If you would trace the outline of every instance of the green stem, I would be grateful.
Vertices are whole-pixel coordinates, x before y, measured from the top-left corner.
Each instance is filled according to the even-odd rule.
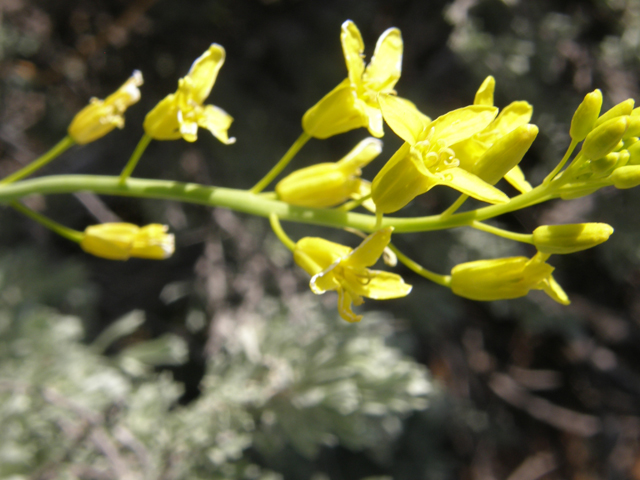
[[[63,237],[80,244],[84,233],[68,228],[30,209],[17,201],[15,201],[8,204],[13,208],[19,212],[41,224]]]
[[[0,181],[0,185],[9,184],[27,177],[34,173],[36,171],[41,168],[60,155],[69,148],[75,144],[73,140],[70,136],[66,136],[47,152],[34,161],[17,171],[1,180]]]
[[[564,166],[575,149],[578,143],[576,140],[572,140],[564,156],[560,162],[550,174],[544,179],[543,184],[547,184],[552,181],[561,170]]]
[[[131,175],[136,167],[138,162],[152,139],[152,137],[145,133],[142,137],[139,142],[127,163],[122,172],[120,176],[120,183],[124,184]]]
[[[30,179],[8,185],[0,185],[0,203],[6,203],[33,194],[56,194],[88,191],[98,194],[169,200],[212,206],[218,206],[258,216],[267,217],[273,212],[282,220],[340,228],[351,227],[369,233],[388,226],[393,226],[396,233],[403,233],[439,230],[467,226],[475,220],[481,221],[530,206],[556,197],[558,193],[549,186],[539,186],[530,191],[512,198],[508,203],[489,206],[453,215],[443,220],[439,215],[409,218],[403,218],[384,216],[378,225],[375,215],[339,211],[335,209],[324,209],[294,206],[278,200],[271,199],[242,190],[165,180],[130,178],[124,185],[120,183],[118,177],[110,176],[80,175],[54,175]]]
[[[533,234],[520,234],[512,232],[474,220],[470,225],[473,228],[498,236],[512,240],[524,243],[533,244]]]
[[[456,201],[441,214],[441,218],[445,219],[446,218],[452,215],[469,197],[467,194],[461,194]]]
[[[307,142],[311,138],[307,133],[303,132],[280,160],[255,186],[250,189],[250,192],[256,194],[265,189],[290,162],[298,152]]]
[[[273,213],[269,215],[269,218],[272,229],[281,242],[292,252],[295,250],[295,244],[286,234],[282,228],[278,216]]]
[[[402,253],[394,245],[390,244],[388,246],[396,255],[400,262],[416,273],[442,286],[450,288],[451,282],[451,275],[443,275],[437,274],[426,269]]]
[[[347,212],[352,210],[356,208],[371,197],[371,193],[356,200],[353,200],[346,203],[337,208],[338,210]]]

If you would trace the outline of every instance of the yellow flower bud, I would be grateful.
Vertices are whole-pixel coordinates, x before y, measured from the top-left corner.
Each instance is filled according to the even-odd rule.
[[[362,141],[346,156],[337,163],[323,163],[298,170],[287,176],[277,184],[275,189],[279,199],[290,204],[295,205],[322,208],[339,205],[359,192],[362,180],[360,179],[361,169],[382,152],[382,142],[374,138],[369,138]]]
[[[594,127],[600,113],[603,99],[601,91],[597,89],[586,95],[583,101],[578,107],[575,112],[571,122],[570,133],[571,138],[577,142],[582,141]]]
[[[106,223],[92,226],[86,228],[80,246],[86,252],[99,257],[115,260],[126,260],[131,257],[136,257],[152,259],[166,259],[174,252],[174,235],[166,233],[168,228],[164,225],[152,224],[142,227],[127,223]]]
[[[640,185],[640,165],[630,165],[617,168],[609,177],[616,188],[621,189],[633,188]]]
[[[628,163],[630,165],[639,165],[640,163],[640,141],[634,143],[627,148],[627,150],[629,153],[630,157]]]
[[[531,259],[524,257],[513,257],[489,260],[483,260],[459,264],[451,270],[451,288],[454,294],[474,300],[487,301],[518,298],[527,295],[531,289],[542,289],[552,298],[559,303],[566,304],[570,303],[567,296],[551,275],[555,268],[544,262],[548,255],[538,254]]]
[[[141,72],[136,70],[128,80],[115,92],[104,100],[92,98],[87,106],[77,113],[68,128],[68,135],[78,144],[86,144],[94,141],[106,135],[115,128],[124,128],[124,113],[128,107],[136,103],[140,98],[140,92],[138,88],[144,82]]]
[[[501,179],[521,161],[535,139],[538,133],[538,127],[532,124],[519,126],[507,134],[499,137],[492,147],[483,154],[474,166],[471,172],[489,184],[494,185]]]
[[[618,144],[623,137],[629,125],[629,116],[620,116],[604,123],[593,129],[587,136],[582,147],[582,153],[587,159],[594,160],[603,157],[615,149]]]
[[[623,139],[627,139],[640,136],[640,115],[633,115],[629,117],[629,125],[625,133]]]
[[[628,99],[623,101],[613,107],[599,117],[594,126],[594,128],[599,126],[608,121],[617,117],[629,115],[632,113],[634,107],[635,101],[632,99]]]
[[[563,225],[541,226],[535,229],[533,233],[533,243],[540,252],[550,254],[566,254],[588,249],[607,241],[609,237],[613,232],[613,228],[607,224],[601,223],[585,223],[581,224],[571,224]]]

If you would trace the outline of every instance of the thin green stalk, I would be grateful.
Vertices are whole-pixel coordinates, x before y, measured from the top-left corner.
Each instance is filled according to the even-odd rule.
[[[19,212],[41,224],[63,237],[74,242],[79,243],[81,242],[83,236],[82,232],[77,231],[64,226],[30,209],[17,201],[15,201],[8,204],[13,208]]]
[[[356,208],[371,197],[371,193],[358,199],[350,201],[344,204],[337,208],[338,210],[347,212],[352,210]]]
[[[564,156],[560,162],[548,176],[544,178],[543,184],[547,184],[552,181],[561,170],[564,166],[570,157],[579,142],[575,140],[572,140]]]
[[[461,194],[455,202],[443,212],[440,216],[444,219],[450,216],[458,210],[458,208],[470,197],[466,194]]]
[[[311,137],[307,133],[303,132],[280,160],[255,186],[250,189],[250,192],[255,194],[260,192],[270,184],[277,176],[290,162]]]
[[[400,262],[416,273],[442,286],[450,288],[451,282],[451,275],[443,275],[437,274],[428,270],[409,258],[397,249],[393,244],[389,244],[388,246],[395,254]]]
[[[120,176],[120,183],[124,184],[131,175],[136,167],[138,162],[152,139],[152,137],[145,133],[142,137],[139,142],[127,163],[122,172]]]
[[[29,176],[47,164],[60,155],[69,148],[75,144],[73,140],[70,136],[66,136],[47,152],[34,161],[17,171],[1,180],[0,181],[0,185],[9,184],[27,177]]]
[[[557,190],[550,190],[549,186],[539,186],[528,192],[512,198],[508,203],[488,206],[452,215],[444,220],[438,215],[408,218],[384,216],[378,224],[375,215],[326,209],[295,206],[243,190],[164,180],[131,178],[124,185],[119,182],[119,177],[95,175],[54,175],[25,180],[8,185],[0,185],[0,203],[7,203],[32,194],[56,194],[89,191],[97,194],[168,200],[227,208],[252,215],[267,217],[273,212],[282,220],[340,228],[351,227],[368,233],[393,225],[396,234],[401,233],[439,230],[470,225],[474,220],[481,221],[530,206],[557,197]]]
[[[520,234],[512,232],[474,220],[469,226],[476,229],[498,236],[512,240],[524,243],[533,244],[533,234]]]
[[[272,229],[281,242],[292,252],[295,250],[295,243],[288,237],[284,231],[276,214],[273,213],[269,215],[269,218]]]

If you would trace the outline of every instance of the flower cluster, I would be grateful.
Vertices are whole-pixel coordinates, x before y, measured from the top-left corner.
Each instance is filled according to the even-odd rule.
[[[541,225],[529,233],[510,232],[484,221],[554,198],[569,199],[587,195],[607,186],[623,189],[640,185],[640,111],[629,98],[601,115],[603,96],[599,89],[587,94],[572,118],[569,134],[572,141],[562,159],[541,184],[532,187],[519,166],[538,135],[538,127],[531,123],[533,108],[527,101],[514,101],[500,110],[494,103],[495,79],[490,75],[480,84],[472,104],[432,118],[394,91],[402,71],[403,39],[397,27],[382,32],[368,65],[364,60],[364,41],[354,22],[345,21],[340,35],[347,77],[309,109],[302,118],[302,134],[265,177],[249,191],[129,178],[150,140],[197,140],[198,128],[207,129],[225,145],[236,141],[227,134],[233,118],[219,107],[205,104],[225,60],[225,48],[214,43],[194,61],[188,73],[178,81],[178,89],[161,100],[145,117],[142,138],[118,179],[83,177],[82,189],[149,198],[168,198],[202,204],[217,205],[269,217],[275,234],[292,252],[294,261],[311,277],[309,285],[314,294],[337,291],[339,316],[352,323],[362,319],[351,307],[363,304],[363,298],[390,299],[407,296],[412,288],[396,273],[369,269],[382,257],[392,268],[399,261],[414,272],[452,290],[456,295],[475,300],[488,301],[521,297],[540,289],[560,304],[568,304],[570,299],[553,277],[549,257],[577,252],[607,241],[614,229],[605,223]],[[529,245],[531,255],[480,260],[454,265],[448,275],[435,274],[412,260],[390,243],[392,233],[424,231],[456,227],[472,228]],[[125,223],[94,225],[81,232],[72,231],[15,202],[16,193],[6,195],[14,208],[72,240],[77,241],[84,251],[107,259],[124,260],[133,257],[164,260],[174,251],[174,238],[163,225],[154,224],[143,227]],[[93,99],[71,122],[66,139],[34,163],[0,181],[0,201],[8,184],[22,180],[73,144],[87,144],[124,125],[124,111],[140,99],[141,72],[136,71],[117,91],[103,100]],[[337,162],[327,161],[293,171],[277,183],[273,192],[262,192],[284,169],[310,138],[322,139],[363,127],[371,134]],[[280,226],[280,219],[344,228],[365,239],[355,249],[315,236],[292,241]],[[402,219],[390,216],[438,185],[459,191],[460,196],[450,207],[436,215]],[[384,122],[403,143],[367,181],[362,170],[383,153]],[[470,198],[482,204],[459,214],[457,210]],[[504,192],[502,179],[513,187],[511,197]],[[20,192],[37,193],[38,183],[30,192],[26,186]],[[363,207],[364,214],[350,211]],[[59,183],[51,191],[61,192]]]

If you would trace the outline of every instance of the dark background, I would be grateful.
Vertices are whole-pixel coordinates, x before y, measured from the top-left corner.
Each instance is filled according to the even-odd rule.
[[[532,183],[539,182],[561,157],[568,143],[568,123],[583,95],[597,87],[603,90],[606,108],[629,97],[637,98],[640,14],[636,1],[551,1],[511,0],[403,1],[219,0],[51,1],[3,0],[0,63],[0,175],[9,174],[39,155],[65,135],[68,123],[93,95],[104,99],[137,68],[145,74],[141,101],[126,112],[126,129],[63,155],[41,173],[119,173],[141,136],[143,115],[175,87],[195,59],[213,42],[224,45],[228,56],[208,102],[220,106],[236,118],[229,132],[238,142],[226,147],[201,129],[198,142],[152,142],[134,175],[243,188],[251,188],[299,136],[301,115],[346,75],[338,34],[343,21],[350,18],[360,27],[369,56],[378,37],[388,26],[400,27],[405,43],[403,74],[396,89],[432,117],[471,103],[476,89],[488,73],[497,77],[496,106],[522,99],[534,104],[534,121],[542,131],[521,166]],[[391,310],[397,318],[404,348],[427,366],[444,393],[429,409],[408,419],[395,451],[384,461],[340,448],[325,449],[316,460],[288,457],[284,465],[266,465],[300,479],[318,467],[335,479],[377,474],[402,479],[640,478],[640,381],[638,345],[640,338],[638,193],[607,190],[582,199],[539,206],[498,220],[505,227],[528,233],[539,224],[605,220],[617,230],[610,242],[591,251],[552,259],[556,277],[574,302],[569,307],[557,306],[540,292],[509,302],[478,303],[462,300],[399,267],[398,271],[415,287],[411,297],[391,302],[367,301],[366,308]],[[214,325],[218,315],[255,305],[263,295],[281,295],[306,289],[304,274],[274,254],[267,221],[197,206],[86,195],[29,198],[28,205],[79,231],[89,224],[117,219],[135,223],[166,222],[177,235],[177,252],[170,260],[113,262],[87,256],[74,245],[7,209],[0,210],[0,250],[43,257],[52,269],[71,264],[82,270],[94,295],[80,302],[65,291],[47,300],[59,309],[83,315],[91,339],[117,317],[135,309],[146,310],[149,321],[139,337],[152,338],[170,330],[190,342],[190,362],[173,373],[186,384],[185,404],[195,398],[208,349],[216,339],[184,328],[185,313],[197,306]],[[400,248],[427,267],[443,273],[461,261],[533,252],[478,232],[461,231],[408,235],[395,240]],[[324,141],[311,140],[294,162],[296,167],[340,159],[366,132],[359,130]],[[455,193],[437,188],[408,207],[406,215],[436,213],[452,203]],[[305,225],[285,225],[292,237],[319,233],[347,241],[345,235]],[[370,178],[400,143],[387,131],[383,156],[364,176]],[[237,281],[251,271],[253,283]]]

